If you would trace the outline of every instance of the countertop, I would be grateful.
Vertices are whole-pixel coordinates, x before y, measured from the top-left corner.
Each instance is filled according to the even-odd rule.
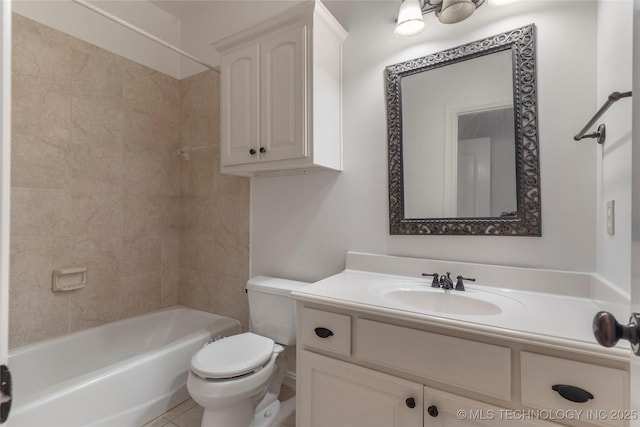
[[[605,348],[596,343],[591,326],[594,315],[599,311],[606,310],[620,313],[625,311],[625,307],[578,297],[492,287],[484,284],[465,284],[467,291],[448,291],[455,294],[479,297],[487,301],[493,301],[503,309],[497,314],[481,315],[429,312],[416,308],[414,304],[407,304],[386,298],[382,294],[390,289],[415,288],[419,286],[430,287],[431,278],[418,278],[347,269],[340,273],[290,293],[293,299],[335,306],[424,324],[450,328],[473,333],[494,336],[602,357],[620,361],[629,360],[628,342],[623,341],[613,348]],[[441,293],[445,290],[434,290]]]

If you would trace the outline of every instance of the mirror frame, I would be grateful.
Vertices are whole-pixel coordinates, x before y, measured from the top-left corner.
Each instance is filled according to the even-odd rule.
[[[535,52],[535,25],[526,26],[433,54],[387,66],[385,70],[385,86],[387,107],[389,210],[390,235],[485,235],[508,236],[541,236],[541,213],[536,75]],[[513,217],[451,218],[404,218],[403,156],[402,137],[401,78],[407,76],[504,50],[512,51],[515,143],[516,147],[517,215]]]

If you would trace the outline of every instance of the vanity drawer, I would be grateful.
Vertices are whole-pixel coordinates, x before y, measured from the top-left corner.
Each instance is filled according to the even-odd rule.
[[[626,414],[628,397],[628,375],[626,371],[563,359],[526,352],[521,352],[521,363],[522,404],[527,406],[542,409],[553,409],[572,410],[578,413],[582,410],[583,420],[597,425],[626,426],[625,419],[630,419],[630,414]],[[552,389],[553,385],[561,385],[578,387],[592,394],[593,398],[581,403],[574,402],[561,396],[559,392]]]
[[[300,338],[302,344],[306,346],[329,351],[343,355],[349,356],[351,352],[351,316],[339,314],[303,307],[302,312]]]
[[[511,350],[507,348],[423,331],[359,318],[357,322],[355,345],[355,355],[358,359],[447,384],[477,392],[507,401],[511,400]]]

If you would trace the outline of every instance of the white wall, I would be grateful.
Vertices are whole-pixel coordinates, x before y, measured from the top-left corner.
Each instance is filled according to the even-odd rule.
[[[607,132],[605,146],[598,147],[599,195],[597,205],[598,224],[597,231],[597,273],[609,282],[628,294],[630,290],[631,264],[631,162],[632,100],[627,98],[619,101],[611,107],[598,123],[605,123]],[[610,93],[615,91],[624,92],[631,90],[632,80],[633,2],[629,0],[612,1],[608,0],[599,0],[598,5],[598,36],[597,40],[598,76],[598,105],[603,104]],[[615,236],[608,236],[606,226],[606,206],[608,200],[615,200]],[[592,140],[588,140],[588,144],[597,145]]]
[[[596,109],[596,4],[592,2],[521,2],[498,10],[485,5],[470,19],[459,24],[448,26],[437,23],[432,15],[426,18],[426,31],[419,36],[407,39],[396,39],[392,33],[398,2],[326,2],[327,6],[349,32],[344,48],[344,88],[343,101],[344,169],[343,173],[252,179],[252,233],[251,252],[252,274],[267,274],[304,280],[316,280],[340,271],[344,265],[344,253],[348,250],[405,256],[583,271],[595,271],[596,148],[591,144],[577,144],[571,139]],[[530,23],[537,24],[537,49],[542,216],[542,237],[412,236],[389,236],[388,231],[387,152],[383,70],[386,65],[435,52]]]

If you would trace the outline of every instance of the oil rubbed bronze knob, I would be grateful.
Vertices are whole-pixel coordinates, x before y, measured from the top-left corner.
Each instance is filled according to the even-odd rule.
[[[266,153],[266,148],[264,147],[260,147],[259,151],[261,152],[259,153]]]
[[[415,408],[416,404],[415,399],[411,397],[412,398],[407,398],[405,402],[407,407],[412,409]]]
[[[427,413],[432,417],[437,417],[439,414],[437,406],[433,405],[432,405],[427,408]]]
[[[605,311],[600,311],[595,316],[593,320],[593,330],[594,336],[599,344],[606,347],[613,347],[620,339],[624,339],[630,342],[632,350],[636,355],[640,355],[640,315],[637,313],[633,313],[629,321],[629,325],[622,325],[618,323],[614,315]]]
[[[249,150],[250,155],[254,155],[256,154],[256,150],[252,148]]]

